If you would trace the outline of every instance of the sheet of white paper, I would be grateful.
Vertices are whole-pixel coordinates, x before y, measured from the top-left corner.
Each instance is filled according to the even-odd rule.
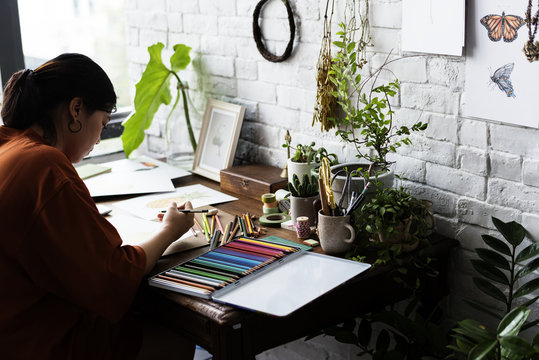
[[[113,171],[86,179],[84,181],[92,197],[150,193],[163,192],[170,192],[175,190],[174,186],[170,178],[154,173],[146,171],[136,172],[119,172]]]
[[[212,204],[216,204],[236,200],[237,198],[209,188],[199,184],[193,185],[176,188],[175,192],[163,194],[157,194],[141,196],[115,203],[115,207],[120,208],[144,219],[150,220],[155,219],[157,215],[161,210],[165,210],[171,202],[181,203],[188,200],[191,202],[194,208]]]
[[[452,0],[448,1],[432,0],[403,0],[402,19],[402,51],[408,51],[441,54],[461,56],[464,43],[465,9],[465,0]]]
[[[224,293],[213,295],[214,300],[278,316],[285,316],[296,310],[362,272],[368,269],[371,265],[315,253],[305,253],[299,256],[261,273],[253,279],[234,287],[228,292],[225,288]]]
[[[102,165],[110,167],[113,172],[150,172],[160,176],[167,177],[170,179],[174,179],[190,175],[190,173],[182,169],[170,165],[164,162],[145,156],[140,156],[136,158],[124,159],[103,163]]]
[[[535,128],[539,128],[539,117],[536,107],[537,96],[536,81],[539,77],[539,67],[537,63],[529,63],[522,50],[525,43],[528,39],[526,25],[521,26],[517,31],[508,34],[513,36],[509,39],[502,39],[495,41],[489,38],[487,28],[481,23],[481,19],[488,15],[501,16],[519,16],[523,18],[527,2],[523,0],[476,0],[469,3],[468,10],[467,36],[466,53],[465,90],[463,97],[462,115],[477,118],[493,120]]]

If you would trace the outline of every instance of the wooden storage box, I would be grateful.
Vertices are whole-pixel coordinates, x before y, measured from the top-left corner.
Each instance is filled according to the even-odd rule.
[[[239,194],[258,200],[260,200],[262,195],[266,193],[273,193],[280,189],[285,188],[287,184],[287,179],[280,176],[282,169],[280,168],[259,164],[251,164],[249,165],[234,166],[220,171],[220,186],[221,190]]]

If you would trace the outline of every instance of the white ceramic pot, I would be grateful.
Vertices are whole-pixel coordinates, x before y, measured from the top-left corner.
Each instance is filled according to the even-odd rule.
[[[315,222],[316,213],[313,205],[314,201],[321,198],[318,193],[317,195],[309,197],[300,197],[290,196],[290,211],[291,219],[295,224],[297,217],[305,216],[309,218],[309,222],[310,226],[314,226]]]
[[[312,169],[319,167],[320,163],[311,162],[310,164],[294,162],[290,159],[287,160],[288,182],[292,183],[293,174],[297,174],[300,182],[301,182],[304,174],[311,176]]]
[[[357,168],[368,169],[369,165],[368,163],[351,162],[349,163],[345,163],[332,166],[331,169],[332,178],[338,172],[346,168],[349,172],[359,169]],[[332,183],[332,189],[334,193],[336,203],[338,204],[341,200],[343,189],[346,179],[346,175],[342,173],[336,176]],[[378,175],[377,180],[383,184],[383,187],[393,187],[394,173],[391,169],[388,172]],[[351,177],[351,191],[355,191],[358,195],[363,191],[365,184],[363,177]],[[375,191],[375,187],[369,187],[365,195],[365,199],[362,203],[366,203],[373,198]],[[348,206],[346,197],[342,203],[344,207]]]

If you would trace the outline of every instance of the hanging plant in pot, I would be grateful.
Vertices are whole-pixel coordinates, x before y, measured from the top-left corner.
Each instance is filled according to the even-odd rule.
[[[400,146],[412,144],[409,135],[413,132],[422,131],[427,128],[427,124],[419,121],[410,127],[403,125],[398,127],[394,122],[394,111],[391,104],[391,100],[398,92],[401,86],[397,78],[387,84],[377,85],[377,80],[388,64],[399,59],[390,60],[388,55],[383,64],[369,76],[363,78],[359,71],[364,64],[364,60],[357,60],[357,44],[353,39],[354,29],[341,22],[339,32],[340,40],[333,43],[340,49],[333,60],[331,69],[329,73],[330,79],[337,87],[333,94],[342,110],[342,116],[331,118],[337,128],[336,135],[343,141],[351,144],[356,150],[357,163],[346,163],[338,165],[332,168],[333,175],[344,168],[353,175],[351,188],[360,193],[368,181],[374,184],[371,193],[367,193],[367,199],[372,198],[372,191],[378,187],[393,185],[393,175],[390,167],[392,163],[388,158],[388,154],[395,152]],[[336,197],[340,197],[345,177],[337,177],[333,183]]]

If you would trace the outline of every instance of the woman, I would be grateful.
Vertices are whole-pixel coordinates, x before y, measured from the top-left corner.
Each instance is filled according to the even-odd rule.
[[[163,219],[161,230],[153,237],[140,246],[121,246],[122,241],[116,230],[98,211],[87,189],[72,165],[88,154],[99,141],[102,128],[106,127],[116,103],[116,96],[111,83],[104,71],[88,57],[77,54],[64,54],[33,70],[22,70],[12,75],[5,87],[1,113],[4,124],[0,129],[0,272],[0,359],[103,359],[133,358],[138,350],[138,343],[126,337],[132,326],[122,328],[125,317],[143,277],[154,265],[165,249],[193,225],[193,215],[179,213],[177,204],[171,204]],[[191,209],[191,203],[179,206]]]

